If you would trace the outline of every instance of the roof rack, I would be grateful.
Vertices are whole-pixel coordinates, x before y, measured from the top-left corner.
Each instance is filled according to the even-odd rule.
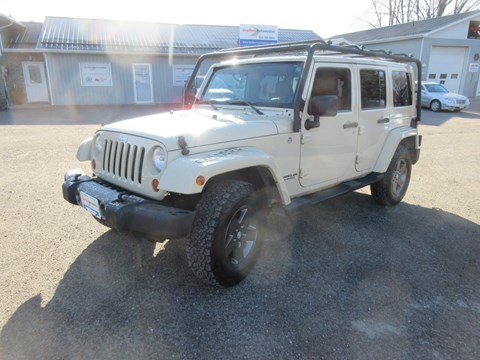
[[[344,56],[360,57],[405,63],[412,63],[416,65],[418,77],[418,86],[420,89],[421,84],[422,62],[409,54],[400,53],[396,54],[389,51],[381,50],[368,50],[357,45],[338,46],[326,41],[317,39],[313,40],[277,44],[228,49],[202,55],[198,60],[191,76],[186,84],[184,98],[184,106],[188,107],[193,104],[194,96],[188,96],[192,89],[195,77],[199,70],[202,63],[206,60],[214,60],[219,61],[233,58],[264,55],[296,53],[306,53],[305,69],[311,68],[310,67],[316,52],[321,51],[325,51],[330,52],[326,55],[336,55],[340,54]],[[298,91],[294,101],[294,131],[300,131],[301,125],[300,113],[304,104],[301,95],[302,91]],[[417,121],[420,121],[421,107],[421,92],[417,90]],[[306,83],[308,72],[304,71],[300,80],[299,89],[303,89]]]

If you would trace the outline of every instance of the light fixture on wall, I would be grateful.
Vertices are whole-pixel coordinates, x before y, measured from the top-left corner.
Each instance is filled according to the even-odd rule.
[[[474,61],[478,61],[480,58],[480,56],[477,52],[473,57]]]

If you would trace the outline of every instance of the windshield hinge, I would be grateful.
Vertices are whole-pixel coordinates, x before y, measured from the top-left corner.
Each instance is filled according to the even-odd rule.
[[[302,133],[301,136],[301,144],[305,144],[309,142],[311,139],[311,134],[309,133]]]
[[[188,145],[186,141],[184,136],[178,136],[178,144],[179,146],[182,150],[182,155],[188,155],[190,151],[188,148]]]

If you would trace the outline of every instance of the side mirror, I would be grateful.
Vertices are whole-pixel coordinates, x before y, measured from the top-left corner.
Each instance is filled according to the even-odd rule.
[[[334,95],[325,95],[321,96],[316,96],[311,99],[308,108],[308,114],[314,116],[314,121],[305,121],[305,127],[308,131],[312,128],[316,128],[320,126],[320,116],[336,116],[338,111],[338,96]]]

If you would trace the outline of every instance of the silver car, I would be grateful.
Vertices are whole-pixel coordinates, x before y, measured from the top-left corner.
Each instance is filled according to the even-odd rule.
[[[462,95],[450,92],[442,85],[437,83],[431,82],[423,82],[422,85],[422,106],[426,107],[435,112],[443,110],[458,111],[468,108],[470,102],[468,98]]]

